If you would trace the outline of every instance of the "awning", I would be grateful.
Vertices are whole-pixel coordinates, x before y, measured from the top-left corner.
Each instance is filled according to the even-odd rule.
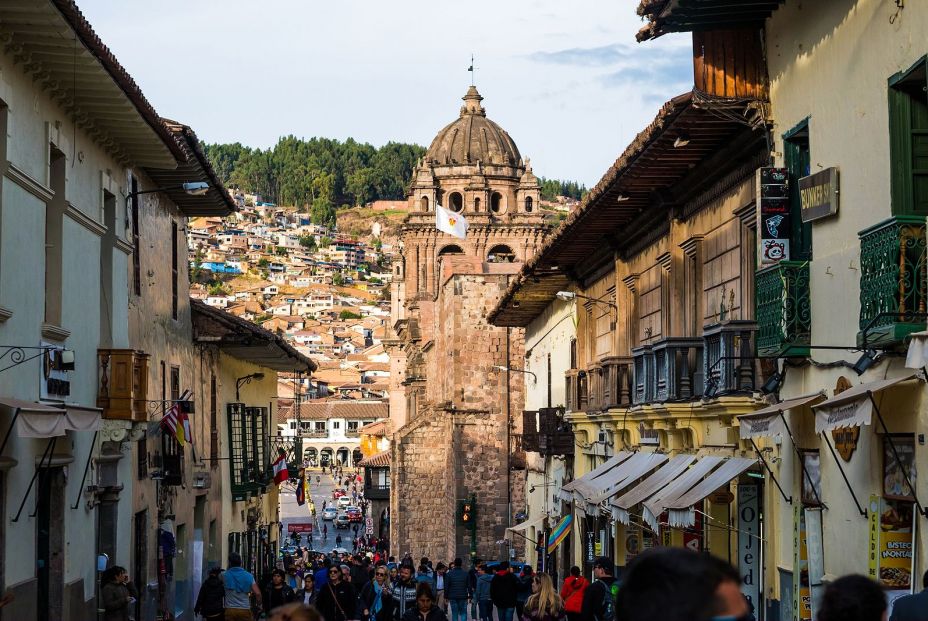
[[[604,475],[618,465],[632,457],[634,453],[626,451],[620,451],[615,455],[603,464],[578,478],[562,486],[558,493],[559,498],[566,502],[571,502],[574,500],[572,491],[579,486],[592,483],[598,478]]]
[[[824,402],[814,406],[815,413],[815,430],[816,434],[840,428],[869,425],[871,421],[873,406],[870,396],[874,393],[881,391],[917,377],[916,373],[909,373],[903,376],[889,379],[873,381],[855,386]]]
[[[582,500],[585,504],[585,513],[594,514],[601,502],[613,496],[668,460],[666,455],[659,453],[643,453],[639,452],[604,476],[597,479],[595,492],[583,496]],[[574,496],[579,501],[580,490],[574,490]]]
[[[529,520],[508,528],[505,530],[516,532],[526,532],[529,528],[542,526],[548,515],[544,514],[539,517]]]
[[[910,335],[910,342],[908,348],[905,367],[913,369],[922,369],[928,367],[928,331],[922,331]]]
[[[656,532],[659,528],[658,517],[669,507],[668,503],[675,500],[690,490],[722,462],[724,458],[714,455],[709,455],[697,459],[693,465],[643,503],[643,518]]]
[[[730,482],[756,463],[756,459],[738,458],[730,458],[693,488],[672,500],[668,499],[664,503],[668,512],[668,521],[672,527],[692,527],[695,523],[695,505],[723,486],[727,486]]]
[[[69,431],[94,431],[99,429],[102,409],[73,405],[50,405],[9,398],[0,399],[0,406],[10,411],[11,415],[16,421],[17,432],[20,437],[37,438],[47,438],[63,436]]]
[[[742,416],[738,416],[740,435],[740,439],[751,439],[761,437],[770,437],[784,434],[787,430],[781,414],[788,410],[801,407],[805,405],[826,399],[823,391],[812,395],[808,395],[787,400],[781,402]]]
[[[614,519],[626,525],[630,524],[629,520],[628,509],[648,498],[688,468],[696,459],[695,455],[685,454],[674,456],[657,471],[622,496],[610,502],[610,508]]]

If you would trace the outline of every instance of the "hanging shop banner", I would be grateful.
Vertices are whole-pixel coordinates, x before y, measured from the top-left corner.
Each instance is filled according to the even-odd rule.
[[[869,500],[868,511],[868,576],[874,580],[878,580],[879,570],[879,550],[880,528],[881,515],[880,510],[881,504],[879,496],[871,495]]]
[[[770,414],[758,416],[746,415],[739,417],[740,439],[748,439],[781,435],[786,434],[786,427],[780,412],[775,412]]]
[[[738,488],[738,567],[741,577],[741,590],[746,599],[753,604],[755,610],[761,610],[760,599],[762,574],[759,563],[760,557],[759,491],[759,487],[754,484],[740,484]]]
[[[793,619],[812,620],[811,594],[809,583],[808,552],[805,518],[803,508],[798,502],[794,508],[793,535],[794,564],[793,571]]]
[[[906,475],[912,484],[916,486],[915,447],[914,435],[908,434],[893,435],[883,436],[883,493],[885,497],[898,500],[914,500],[911,489],[906,481]]]
[[[704,508],[703,503],[701,502],[694,507],[696,508],[694,525],[690,528],[686,528],[683,533],[683,544],[686,548],[696,552],[700,552],[704,550],[703,541],[704,536],[703,529],[703,516],[702,512]]]
[[[883,498],[880,505],[880,531],[878,551],[879,581],[888,592],[901,591],[906,595],[912,591],[912,576],[914,521],[913,503]]]
[[[839,207],[839,173],[837,168],[831,167],[808,176],[800,178],[798,182],[801,206],[801,218],[804,223],[836,215]]]
[[[758,222],[758,258],[761,266],[772,264],[789,259],[790,243],[790,209],[788,171],[784,168],[764,167],[757,172]]]
[[[810,610],[813,620],[816,612],[819,608],[824,588],[822,581],[824,574],[824,553],[823,546],[822,513],[821,509],[817,507],[811,508],[806,507],[804,511],[806,542],[808,575],[810,598]]]

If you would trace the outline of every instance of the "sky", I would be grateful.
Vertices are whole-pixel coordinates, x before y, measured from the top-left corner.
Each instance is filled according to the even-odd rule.
[[[190,125],[204,142],[236,142],[264,149],[274,145],[281,136],[349,138],[379,146],[389,141],[412,142],[427,146],[441,128],[456,119],[470,80],[470,56],[475,55],[475,79],[489,117],[510,134],[537,175],[595,184],[638,132],[652,121],[663,102],[692,88],[691,42],[688,35],[675,35],[640,44],[634,38],[642,24],[632,0],[393,0],[78,0],[78,5],[102,39],[133,77],[159,114]]]

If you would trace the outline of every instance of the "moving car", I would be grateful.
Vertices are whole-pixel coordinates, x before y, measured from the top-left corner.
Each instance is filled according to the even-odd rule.
[[[348,496],[340,496],[337,501],[338,507],[344,509],[350,506],[351,500]]]
[[[336,529],[348,529],[349,527],[350,521],[346,513],[342,513],[337,515],[334,521],[334,525]]]
[[[338,513],[336,507],[327,507],[323,512],[322,516],[323,520],[334,520]]]
[[[343,497],[343,496],[347,496],[347,494],[346,490],[341,488],[338,488],[333,491],[333,498],[336,499]]]
[[[350,522],[359,522],[363,521],[363,518],[361,510],[359,507],[351,506],[347,507],[345,512]]]

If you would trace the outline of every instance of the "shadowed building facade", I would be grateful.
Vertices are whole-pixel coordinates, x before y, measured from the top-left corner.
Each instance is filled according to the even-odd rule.
[[[484,320],[524,261],[534,255],[549,228],[539,207],[540,185],[512,138],[486,115],[479,92],[472,85],[465,95],[459,118],[441,130],[414,171],[408,197],[411,212],[402,230],[402,256],[393,269],[391,338],[384,341],[391,356],[390,414],[394,431],[391,465],[390,530],[393,552],[444,558],[466,555],[473,544],[471,530],[460,526],[457,513],[461,500],[476,498],[476,552],[484,558],[496,556],[512,515],[523,507],[524,456],[520,443],[523,378],[495,367],[520,367],[523,349],[523,330],[492,327]],[[435,229],[435,204],[464,215],[470,225],[466,239],[457,239]]]

